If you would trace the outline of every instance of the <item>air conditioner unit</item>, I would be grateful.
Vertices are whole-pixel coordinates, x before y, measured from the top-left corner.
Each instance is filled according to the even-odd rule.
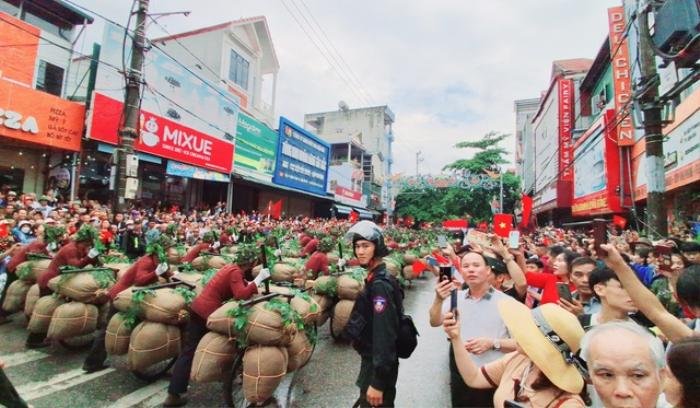
[[[700,34],[700,5],[698,0],[666,0],[660,8],[654,13],[654,28],[653,41],[656,47],[666,54],[680,54],[681,50],[685,48],[685,52],[673,59],[679,68],[685,68],[693,66],[700,56],[700,46],[698,42]]]

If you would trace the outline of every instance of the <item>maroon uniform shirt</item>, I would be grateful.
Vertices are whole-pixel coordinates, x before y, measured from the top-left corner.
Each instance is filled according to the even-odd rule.
[[[20,248],[16,254],[12,256],[7,266],[7,271],[14,274],[18,265],[27,260],[27,254],[32,253],[37,253],[48,254],[45,243],[36,240]]]
[[[71,266],[80,268],[84,267],[94,260],[87,257],[87,249],[79,249],[75,241],[71,241],[59,250],[54,257],[49,265],[47,272],[40,276],[37,282],[41,291],[47,290],[49,280],[59,275],[59,268],[63,266]]]
[[[150,254],[141,257],[130,267],[113,287],[109,290],[109,296],[113,301],[119,293],[132,286],[145,286],[157,282],[158,278],[157,274],[155,272],[158,262],[156,255]]]
[[[218,308],[226,301],[230,299],[241,300],[245,300],[250,298],[257,293],[257,286],[253,284],[249,284],[245,279],[243,270],[236,264],[232,264],[221,268],[204,288],[200,295],[195,298],[191,306],[192,311],[205,320]]]

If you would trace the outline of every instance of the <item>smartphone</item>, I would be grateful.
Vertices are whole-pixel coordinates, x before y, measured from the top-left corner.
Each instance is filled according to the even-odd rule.
[[[596,253],[596,255],[600,258],[607,256],[607,251],[600,246],[603,244],[607,244],[607,221],[599,219],[595,219],[593,222],[593,237],[595,241],[594,246]]]
[[[447,246],[447,240],[445,235],[440,235],[436,238],[438,238],[438,247],[441,248],[446,248]]]
[[[426,261],[429,266],[433,266],[434,267],[438,266],[438,262],[436,258],[431,256],[427,256],[429,257],[426,257]]]
[[[671,247],[663,245],[657,245],[653,247],[654,254],[659,260],[659,270],[670,272],[672,263],[671,254]]]
[[[458,291],[454,289],[453,289],[451,293],[450,300],[451,302],[450,307],[450,311],[454,313],[457,318],[458,318],[457,308],[458,296]]]
[[[512,230],[509,234],[508,243],[508,247],[512,249],[517,249],[519,248],[520,240],[520,231],[516,230]]]
[[[450,281],[452,278],[452,266],[440,266],[439,269],[439,280],[441,281],[446,280]]]
[[[526,408],[526,405],[524,405],[512,400],[505,400],[504,403],[504,408]]]
[[[572,302],[573,300],[572,294],[567,283],[559,282],[555,285],[557,286],[557,291],[560,298],[563,299],[567,300],[568,302]]]

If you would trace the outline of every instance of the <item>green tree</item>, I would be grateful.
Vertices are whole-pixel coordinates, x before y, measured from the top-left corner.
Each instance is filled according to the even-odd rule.
[[[452,187],[440,189],[429,188],[425,189],[413,187],[401,191],[396,198],[396,215],[401,216],[412,216],[418,221],[439,221],[451,218],[460,218],[469,214],[474,221],[483,220],[490,220],[492,216],[490,204],[491,200],[500,194],[497,177],[493,187],[487,188],[481,187],[471,188]],[[492,131],[486,134],[481,140],[474,142],[461,142],[454,146],[460,148],[469,148],[478,150],[470,158],[460,159],[445,166],[444,170],[450,170],[458,175],[475,174],[493,174],[498,171],[498,166],[507,162],[504,158],[507,150],[497,145],[502,141],[510,136],[506,134],[501,134]],[[504,207],[503,212],[512,213],[520,191],[520,179],[512,173],[504,172],[503,177]]]

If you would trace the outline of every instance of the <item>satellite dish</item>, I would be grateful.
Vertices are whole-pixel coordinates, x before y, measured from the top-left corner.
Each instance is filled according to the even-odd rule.
[[[349,106],[348,105],[345,101],[341,100],[340,102],[339,100],[338,106],[341,111],[346,112],[349,110]]]

